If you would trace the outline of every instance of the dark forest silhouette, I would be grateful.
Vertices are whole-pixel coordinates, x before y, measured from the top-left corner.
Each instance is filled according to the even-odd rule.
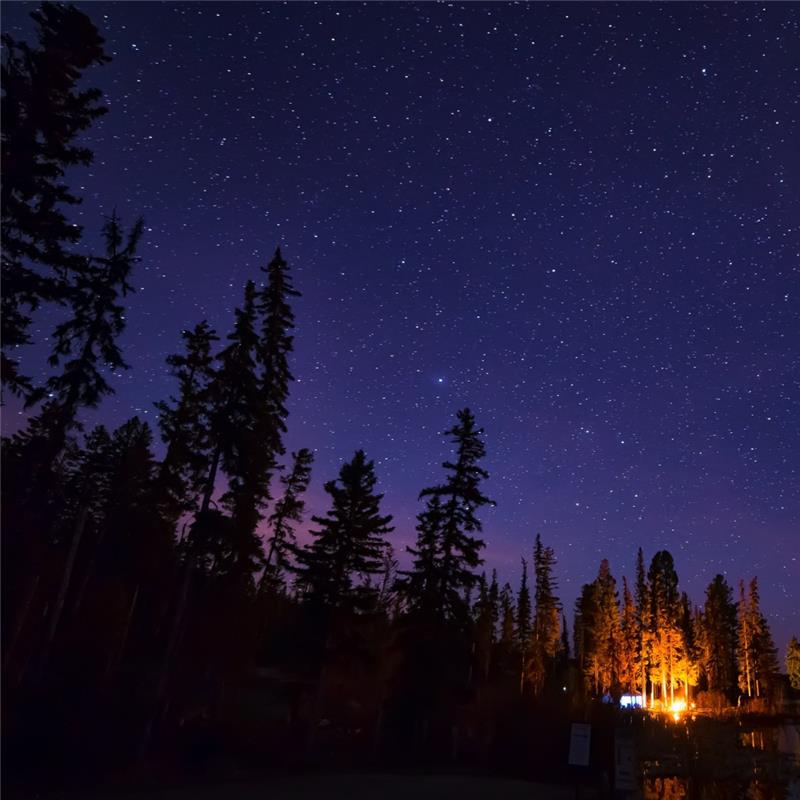
[[[311,519],[311,541],[297,543],[314,457],[309,449],[285,453],[296,291],[287,262],[278,249],[257,282],[248,280],[228,331],[216,332],[204,321],[182,332],[183,350],[167,359],[176,394],[156,404],[164,458],[154,456],[152,429],[135,416],[114,429],[82,427],[80,415],[114,391],[108,374],[126,366],[118,342],[143,228],[139,220],[127,232],[115,214],[103,223],[104,252],[83,253],[81,230],[68,221],[65,209],[81,201],[63,182],[67,168],[92,161],[76,137],[106,111],[99,91],[78,89],[84,70],[109,61],[95,26],[77,9],[45,3],[34,14],[39,42],[32,47],[4,35],[2,160],[3,384],[36,411],[25,428],[2,442],[4,746],[19,770],[112,767],[179,756],[203,763],[212,752],[235,752],[267,764],[306,763],[332,758],[356,763],[437,761],[462,758],[514,772],[533,735],[562,719],[585,719],[599,698],[635,694],[650,708],[666,708],[682,698],[717,710],[739,701],[772,704],[783,684],[755,578],[735,589],[717,574],[698,607],[680,589],[671,554],[660,550],[648,564],[640,548],[634,581],[618,584],[606,560],[579,594],[571,633],[558,595],[556,550],[537,536],[533,552],[525,554],[518,588],[483,572],[480,510],[493,502],[484,494],[484,434],[470,409],[460,409],[445,435],[449,453],[437,485],[421,488],[416,540],[406,569],[399,569],[389,541],[392,519],[384,512],[373,460],[359,449],[324,486],[330,510]],[[69,312],[53,334],[52,377],[37,387],[15,354],[30,338],[31,314],[47,303]],[[557,735],[534,758],[542,769],[563,759]],[[789,650],[795,675],[798,662],[796,642]]]

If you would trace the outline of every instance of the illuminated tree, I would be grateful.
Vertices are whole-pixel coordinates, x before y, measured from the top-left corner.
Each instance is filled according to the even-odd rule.
[[[749,585],[747,596],[745,592],[744,582],[740,580],[740,595],[738,609],[738,648],[739,688],[750,698],[758,698],[763,696],[778,670],[777,653],[767,621],[760,609],[760,600],[757,580],[754,576]]]
[[[582,585],[581,592],[575,603],[574,628],[573,641],[577,663],[587,682],[595,693],[600,693],[600,686],[599,663],[596,657],[596,645],[595,630],[597,613],[596,590],[596,582]]]
[[[796,690],[800,690],[800,642],[795,635],[792,637],[787,648],[786,659],[786,667],[791,687]]]
[[[645,570],[643,553],[640,547],[637,552],[636,569],[635,599],[636,609],[637,647],[636,667],[641,694],[643,707],[647,707],[647,698],[648,678],[650,667],[650,657],[653,639],[650,591]]]
[[[627,580],[623,575],[623,592],[622,611],[620,623],[621,631],[619,659],[619,680],[622,686],[626,688],[629,693],[633,693],[638,679],[637,663],[640,634],[637,619],[637,612]]]
[[[595,609],[593,638],[595,646],[593,656],[599,691],[604,693],[614,691],[619,681],[622,642],[616,586],[616,582],[611,573],[607,559],[603,558],[595,584],[595,591],[594,595]]]
[[[652,642],[651,673],[660,684],[662,704],[673,704],[677,676],[675,669],[679,659],[681,643],[680,620],[680,596],[678,592],[678,579],[671,554],[667,551],[659,551],[653,557],[648,574],[650,598]]]

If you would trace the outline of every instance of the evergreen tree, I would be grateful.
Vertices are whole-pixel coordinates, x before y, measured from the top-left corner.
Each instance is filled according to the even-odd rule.
[[[565,614],[562,613],[561,618],[561,641],[559,654],[562,667],[567,665],[570,657],[569,634],[567,620]]]
[[[389,526],[392,516],[381,514],[380,505],[383,495],[375,493],[376,479],[373,461],[367,461],[363,450],[358,450],[351,461],[342,466],[338,480],[326,483],[324,489],[331,497],[331,507],[325,517],[311,517],[320,528],[311,532],[314,538],[310,546],[296,551],[298,583],[304,596],[312,603],[335,609],[344,605],[359,610],[371,605],[374,593],[366,589],[363,582],[368,576],[381,573],[388,544],[383,537],[394,529]]]
[[[659,551],[653,557],[648,574],[648,582],[650,590],[650,598],[652,641],[651,666],[660,683],[662,704],[669,705],[673,704],[677,676],[676,665],[680,655],[679,650],[681,642],[680,625],[680,596],[678,590],[678,579],[671,554],[667,551]]]
[[[592,639],[594,643],[593,664],[599,691],[603,693],[615,691],[619,682],[620,664],[620,654],[622,647],[618,602],[616,588],[616,582],[611,573],[607,559],[602,559],[600,566],[598,576],[595,582],[594,601],[594,627]]]
[[[293,349],[294,314],[289,299],[299,297],[300,293],[293,287],[287,264],[278,247],[273,258],[264,270],[267,278],[266,284],[257,296],[257,304],[262,320],[261,338],[257,350],[257,359],[263,368],[261,388],[266,405],[263,439],[268,449],[277,457],[285,453],[282,436],[286,431],[287,403],[289,392],[289,386],[293,379],[289,366],[288,357]]]
[[[642,706],[647,708],[647,688],[650,665],[650,656],[652,649],[652,620],[650,595],[644,563],[643,551],[640,546],[637,551],[635,595],[637,640],[637,652],[636,667],[642,699]]]
[[[222,497],[222,503],[231,515],[230,530],[236,541],[234,546],[238,553],[238,569],[243,572],[252,572],[260,566],[261,544],[255,530],[263,515],[263,509],[269,498],[269,481],[276,464],[276,454],[269,441],[262,438],[267,410],[263,401],[263,391],[257,366],[259,339],[257,328],[257,299],[255,283],[248,281],[245,287],[243,306],[235,311],[235,324],[227,345],[219,355],[218,392],[222,399],[217,424],[221,453],[221,465],[228,478],[228,488]]]
[[[595,634],[597,613],[596,590],[597,586],[596,581],[582,586],[581,592],[575,604],[573,641],[577,663],[587,682],[592,688],[595,694],[599,693],[601,688],[600,683],[599,662],[596,656],[597,647]]]
[[[528,659],[532,629],[531,620],[531,600],[527,574],[527,562],[523,557],[521,561],[522,567],[520,585],[517,595],[516,632],[516,639],[520,660],[519,681],[520,693],[523,693],[528,679]]]
[[[439,548],[443,519],[443,510],[439,496],[433,496],[428,499],[425,509],[417,517],[417,536],[416,547],[406,547],[407,551],[413,557],[411,570],[399,572],[398,588],[407,599],[408,606],[412,613],[428,618],[435,616],[438,608],[438,590],[441,583],[441,562]]]
[[[483,562],[479,554],[485,543],[472,534],[481,532],[482,526],[476,514],[478,509],[493,502],[483,494],[480,487],[481,481],[488,478],[488,473],[478,465],[485,454],[485,446],[481,438],[483,430],[476,427],[473,414],[466,408],[457,412],[457,423],[445,433],[456,447],[456,461],[442,464],[449,473],[445,483],[425,489],[420,493],[420,497],[438,498],[441,508],[441,525],[436,546],[439,569],[439,584],[437,588],[437,611],[441,618],[464,622],[468,615],[468,607],[464,599],[464,592],[472,587],[476,579],[474,570]]]
[[[534,598],[533,639],[530,650],[530,665],[529,669],[535,692],[540,691],[544,682],[546,672],[554,666],[559,644],[561,607],[555,592],[556,587],[553,572],[556,561],[553,549],[542,544],[540,535],[536,535],[533,560],[535,581]]]
[[[686,592],[682,592],[680,602],[679,632],[680,636],[677,652],[677,661],[674,667],[675,673],[683,684],[685,702],[688,706],[690,698],[689,693],[690,687],[698,684],[700,671],[698,645],[698,633],[694,624],[695,615],[690,601]]]
[[[81,274],[87,264],[70,250],[81,237],[81,228],[68,220],[64,208],[81,202],[63,181],[67,169],[76,165],[90,165],[93,153],[75,139],[106,111],[99,89],[79,89],[85,69],[109,62],[99,33],[87,16],[73,6],[46,2],[32,14],[39,46],[32,47],[3,33],[4,58],[2,65],[2,181],[0,185],[3,248],[0,257],[3,279],[2,306],[2,382],[14,392],[30,396],[32,389],[31,381],[19,373],[18,364],[7,352],[29,342],[30,313],[44,302],[71,302],[69,286],[72,273]]]
[[[719,691],[731,696],[736,686],[736,676],[737,615],[732,590],[722,575],[718,574],[706,589],[706,595],[699,633],[699,646],[701,667],[710,691]]]
[[[55,346],[49,361],[52,367],[63,363],[63,372],[49,379],[47,386],[60,411],[53,433],[52,449],[55,454],[64,446],[67,432],[74,424],[78,409],[82,407],[95,408],[104,396],[114,392],[103,374],[103,370],[127,368],[117,341],[125,326],[124,308],[119,301],[134,289],[128,281],[136,259],[135,252],[143,231],[143,221],[138,220],[126,237],[115,213],[106,222],[103,229],[106,251],[104,256],[87,258],[84,269],[77,275],[70,293],[72,316],[57,326],[54,333]]]
[[[786,657],[786,668],[790,683],[793,689],[800,690],[800,642],[796,636],[792,636],[787,648]]]
[[[621,621],[621,640],[619,666],[619,679],[621,684],[629,693],[633,694],[638,680],[638,671],[639,629],[637,619],[637,610],[626,578],[623,575],[623,595]]]
[[[204,490],[211,447],[212,400],[211,390],[215,376],[212,348],[218,337],[205,320],[190,330],[185,330],[181,334],[185,344],[185,354],[170,355],[166,361],[178,383],[178,395],[170,398],[169,402],[161,401],[155,404],[160,413],[158,425],[167,450],[159,471],[160,503],[162,516],[174,526],[182,515],[196,510],[199,497]]]
[[[740,582],[740,596],[738,614],[739,629],[738,644],[739,688],[751,698],[763,697],[778,670],[777,653],[767,621],[761,611],[757,578],[751,579],[746,596],[743,581]]]
[[[508,653],[513,649],[515,641],[515,631],[516,623],[514,609],[514,600],[512,588],[509,583],[505,583],[499,595],[500,617],[500,627],[499,642]]]
[[[480,577],[478,583],[478,599],[474,610],[476,657],[480,673],[484,680],[488,678],[492,664],[492,654],[496,640],[499,609],[498,602],[499,596],[496,571],[493,570],[491,582],[487,583],[484,573]]]
[[[261,588],[264,592],[270,586],[274,588],[281,579],[281,574],[290,565],[290,557],[296,548],[296,542],[293,524],[301,522],[305,504],[304,495],[310,482],[313,453],[304,448],[292,454],[292,467],[289,473],[281,478],[283,493],[281,499],[276,502],[273,512],[268,519],[271,531],[268,543],[265,570],[261,580]]]

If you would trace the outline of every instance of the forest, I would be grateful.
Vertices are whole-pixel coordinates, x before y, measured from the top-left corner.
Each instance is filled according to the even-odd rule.
[[[306,519],[305,496],[315,471],[312,449],[286,452],[297,288],[280,248],[244,286],[228,330],[214,331],[205,320],[186,320],[181,349],[166,360],[175,393],[156,402],[157,427],[134,416],[112,429],[82,421],[114,391],[114,374],[127,367],[119,342],[145,231],[143,220],[104,219],[101,252],[90,252],[69,213],[81,200],[65,177],[93,160],[80,135],[108,110],[98,89],[84,89],[84,72],[109,61],[98,28],[75,7],[45,3],[32,14],[38,40],[32,45],[3,34],[2,95],[2,390],[22,398],[31,414],[25,427],[2,440],[2,571],[3,745],[7,762],[24,775],[46,768],[55,773],[186,759],[199,764],[226,752],[260,763],[428,763],[462,759],[514,774],[535,739],[539,768],[562,758],[560,734],[547,740],[557,722],[600,716],[629,694],[633,704],[652,711],[721,713],[737,705],[765,713],[779,705],[786,686],[755,576],[731,585],[723,575],[711,576],[704,597],[695,603],[681,589],[671,553],[638,551],[633,578],[617,577],[604,559],[570,610],[559,599],[556,545],[536,537],[534,551],[522,554],[517,586],[484,569],[481,512],[487,506],[484,431],[468,407],[440,424],[447,453],[436,485],[420,486],[415,544],[401,561],[389,542],[394,520],[385,512],[373,453],[343,453],[339,475],[322,475],[329,511]],[[59,312],[46,381],[36,381],[20,354],[32,342],[35,316],[48,307]],[[800,644],[793,639],[786,659],[792,687],[800,690]]]

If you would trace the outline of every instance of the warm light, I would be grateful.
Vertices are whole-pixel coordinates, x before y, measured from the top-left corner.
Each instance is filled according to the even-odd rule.
[[[685,700],[676,700],[670,705],[669,709],[675,722],[679,721],[682,712],[686,711],[687,707],[687,704]]]

